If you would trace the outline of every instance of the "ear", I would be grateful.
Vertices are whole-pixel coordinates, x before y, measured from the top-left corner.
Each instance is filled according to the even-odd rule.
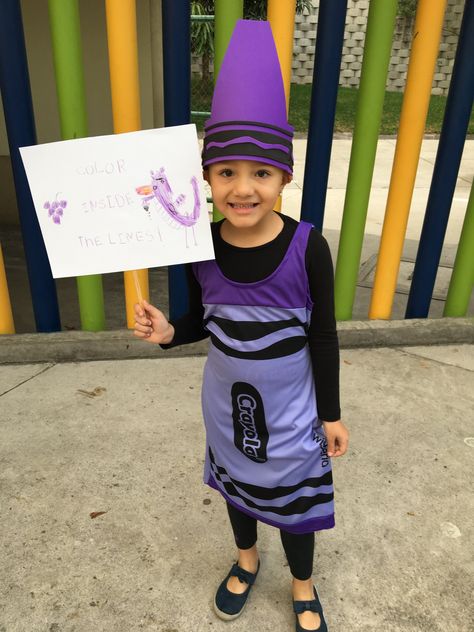
[[[210,184],[209,169],[204,169],[203,172],[203,179]]]
[[[281,192],[285,186],[291,182],[293,178],[292,174],[288,173],[287,171],[283,171],[282,175]]]

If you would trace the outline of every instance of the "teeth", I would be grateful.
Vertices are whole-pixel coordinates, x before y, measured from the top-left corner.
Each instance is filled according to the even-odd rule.
[[[255,206],[256,204],[257,203],[253,203],[241,204],[231,203],[231,206],[234,208],[251,208]]]

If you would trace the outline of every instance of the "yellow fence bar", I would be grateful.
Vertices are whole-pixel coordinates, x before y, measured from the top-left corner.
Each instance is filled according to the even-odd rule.
[[[106,12],[108,47],[114,130],[117,133],[136,131],[141,128],[137,37],[135,0],[106,0]],[[134,314],[133,307],[140,299],[140,295],[148,301],[149,295],[148,274],[146,270],[124,272],[127,322],[129,328],[134,328]]]
[[[296,7],[296,0],[268,0],[267,11],[267,18],[270,23],[279,59],[285,91],[287,114],[289,110],[289,104],[291,81],[294,30]],[[282,199],[280,195],[275,206],[275,210],[280,211]]]
[[[6,276],[2,251],[1,244],[0,246],[0,334],[14,334],[15,332],[13,317]]]
[[[268,0],[267,13],[267,18],[271,26],[278,54],[283,80],[285,92],[287,111],[288,113],[290,90],[292,63],[293,45],[296,5],[296,0]]]
[[[413,32],[412,46],[399,129],[383,227],[369,314],[370,319],[390,319],[393,302],[415,180],[430,98],[433,77],[447,0],[419,0]]]

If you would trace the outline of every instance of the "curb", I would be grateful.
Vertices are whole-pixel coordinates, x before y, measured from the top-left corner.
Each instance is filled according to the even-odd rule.
[[[207,354],[208,341],[206,340],[164,351],[158,346],[145,344],[134,338],[130,330],[123,330],[96,332],[78,331],[6,335],[0,336],[0,364],[15,364],[52,362],[56,363],[110,360],[117,360],[199,356]],[[340,349],[404,346],[421,346],[455,344],[474,344],[474,318],[441,318],[439,319],[418,319],[387,321],[383,320],[359,321],[342,321],[338,323]]]

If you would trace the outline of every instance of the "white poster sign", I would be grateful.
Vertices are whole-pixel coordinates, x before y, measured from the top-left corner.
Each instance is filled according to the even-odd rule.
[[[49,143],[20,149],[54,278],[131,270],[213,259],[214,255],[204,190],[198,141],[194,124],[181,126]]]

